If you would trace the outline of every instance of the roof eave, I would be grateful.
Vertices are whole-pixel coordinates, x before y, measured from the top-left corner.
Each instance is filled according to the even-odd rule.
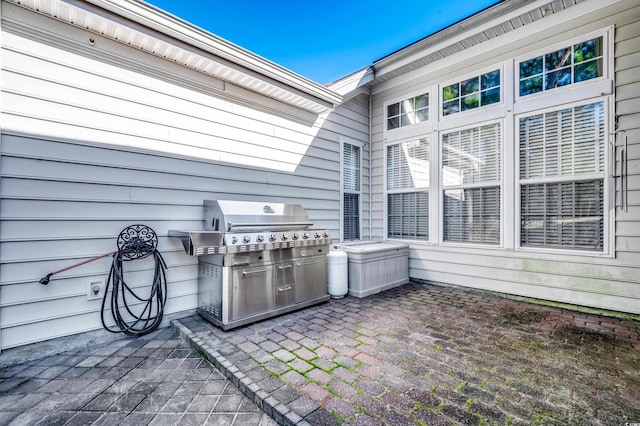
[[[265,77],[266,82],[272,81],[281,86],[290,87],[293,94],[297,92],[313,99],[321,108],[313,108],[317,110],[331,109],[341,102],[341,97],[336,93],[319,84],[297,74],[260,56],[238,46],[154,6],[142,1],[134,0],[83,0],[93,5],[171,38],[202,50]],[[71,2],[78,4],[77,0]]]

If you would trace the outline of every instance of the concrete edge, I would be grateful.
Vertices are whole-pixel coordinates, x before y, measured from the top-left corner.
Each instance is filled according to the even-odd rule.
[[[238,388],[241,392],[258,406],[262,411],[268,415],[278,424],[284,426],[312,426],[306,419],[310,416],[318,413],[318,410],[326,410],[320,406],[304,417],[290,407],[274,398],[257,383],[243,373],[238,368],[211,345],[195,335],[195,334],[177,319],[171,321],[170,325],[177,332],[179,336],[186,340],[193,349],[197,351],[214,366]],[[272,376],[278,378],[285,387],[290,385],[276,376]],[[224,340],[216,338],[216,340]]]
[[[191,309],[168,314],[164,314],[162,322],[155,330],[148,334],[143,336],[135,337],[126,336],[125,334],[109,332],[103,328],[57,337],[20,346],[3,349],[0,353],[0,368],[7,368],[21,363],[37,361],[47,357],[57,355],[72,350],[77,350],[107,343],[118,344],[126,344],[120,342],[124,342],[128,343],[130,339],[152,339],[155,333],[169,327],[172,321],[188,317],[195,315],[195,309]],[[99,311],[95,313],[99,316]]]

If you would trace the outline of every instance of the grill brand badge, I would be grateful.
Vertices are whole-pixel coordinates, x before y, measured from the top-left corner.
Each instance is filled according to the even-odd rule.
[[[263,208],[264,213],[271,213],[271,214],[275,213],[275,211],[271,206],[267,205],[266,204]]]

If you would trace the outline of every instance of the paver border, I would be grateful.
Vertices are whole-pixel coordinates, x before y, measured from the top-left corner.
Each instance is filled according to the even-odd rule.
[[[221,353],[213,347],[212,343],[200,337],[177,319],[170,322],[171,327],[197,351],[220,371],[226,377],[246,396],[277,423],[283,426],[312,426],[307,419],[319,415],[333,417],[327,410],[319,406],[314,410],[304,416],[274,397],[257,383],[243,373]],[[283,387],[291,387],[286,383],[276,376],[272,376],[282,383]],[[215,340],[227,343],[224,338],[216,336]]]

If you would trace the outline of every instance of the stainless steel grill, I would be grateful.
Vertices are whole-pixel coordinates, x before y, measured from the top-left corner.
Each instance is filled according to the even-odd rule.
[[[168,235],[180,238],[188,255],[199,256],[198,303],[198,313],[207,320],[226,330],[302,308],[328,300],[326,270],[326,257],[329,250],[330,235],[327,229],[312,229],[306,212],[300,204],[270,203],[218,200],[205,200],[204,205],[204,231],[170,231]]]

